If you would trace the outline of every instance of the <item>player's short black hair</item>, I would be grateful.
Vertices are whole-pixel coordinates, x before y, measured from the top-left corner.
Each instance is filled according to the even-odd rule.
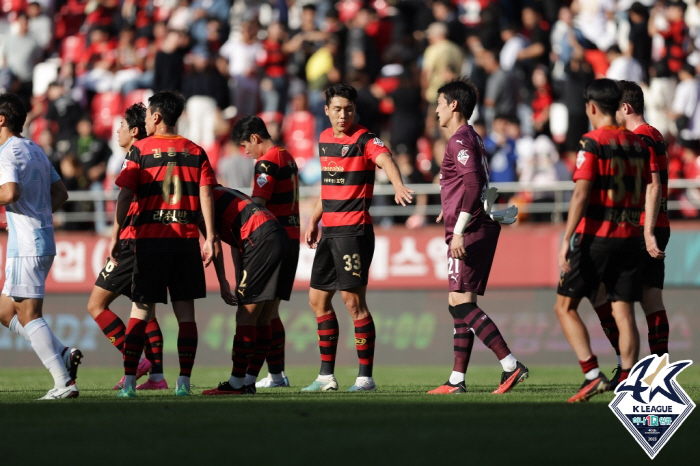
[[[22,102],[16,94],[12,93],[4,93],[0,95],[0,114],[6,118],[8,128],[13,134],[21,134],[27,115],[27,110]]]
[[[458,104],[460,112],[467,121],[472,114],[479,97],[477,88],[473,81],[465,77],[447,83],[440,87],[437,92],[438,95],[443,94],[448,104],[456,100]]]
[[[326,103],[327,107],[329,105],[333,97],[340,97],[345,98],[355,103],[358,97],[357,92],[355,88],[349,85],[345,84],[336,84],[329,88],[325,91]]]
[[[642,89],[636,82],[621,80],[618,83],[622,94],[620,104],[626,103],[631,106],[635,114],[643,115],[644,111],[644,95]]]
[[[146,135],[145,118],[146,112],[146,108],[144,104],[139,102],[128,107],[125,112],[124,117],[130,130],[137,127],[139,133],[135,136],[138,140],[143,139]]]
[[[169,90],[164,90],[156,93],[149,98],[149,107],[152,113],[158,112],[162,116],[164,124],[168,126],[174,126],[184,110],[185,102],[184,96],[180,92]]]
[[[253,115],[247,115],[240,119],[234,126],[232,132],[232,140],[240,145],[244,142],[250,142],[250,139],[253,134],[257,134],[264,140],[269,140],[271,137],[265,123],[260,117]]]
[[[603,113],[607,115],[614,116],[620,104],[622,93],[617,83],[613,80],[606,78],[594,80],[587,85],[584,91],[584,100],[587,102],[594,101]]]

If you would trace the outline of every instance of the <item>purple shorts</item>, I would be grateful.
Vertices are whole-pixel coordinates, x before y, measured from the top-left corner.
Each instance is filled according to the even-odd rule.
[[[477,231],[465,233],[464,238],[467,256],[465,260],[452,259],[449,247],[447,251],[448,263],[448,279],[450,292],[473,292],[483,296],[485,291],[493,261],[501,228],[500,224],[490,219],[484,220]]]

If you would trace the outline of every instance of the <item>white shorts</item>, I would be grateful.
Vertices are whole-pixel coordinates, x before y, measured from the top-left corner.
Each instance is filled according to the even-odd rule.
[[[45,292],[45,282],[54,260],[54,256],[28,256],[26,257],[10,257],[6,258],[5,274],[5,282],[1,293],[12,298],[44,298]]]

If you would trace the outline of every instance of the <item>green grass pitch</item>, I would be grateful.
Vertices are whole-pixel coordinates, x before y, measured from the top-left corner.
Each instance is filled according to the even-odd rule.
[[[0,423],[3,441],[0,445],[0,465],[127,465],[146,464],[208,465],[222,461],[229,465],[388,465],[615,464],[647,464],[651,462],[607,406],[613,394],[596,395],[590,403],[568,405],[565,400],[577,390],[582,378],[578,366],[531,366],[531,377],[507,395],[491,395],[501,376],[498,366],[472,366],[467,373],[467,395],[430,396],[424,393],[445,381],[450,367],[377,366],[375,370],[377,393],[344,393],[354,380],[356,367],[338,367],[339,392],[302,394],[298,390],[315,379],[317,366],[290,366],[287,371],[293,388],[260,390],[256,396],[206,397],[197,394],[228,377],[229,367],[195,367],[192,398],[175,398],[173,389],[160,392],[139,392],[138,399],[117,399],[111,388],[121,375],[118,368],[81,368],[77,382],[81,390],[79,399],[48,402],[33,401],[51,387],[51,378],[44,369],[0,369]],[[686,464],[697,455],[700,413],[694,411],[656,457],[656,464]],[[700,366],[693,365],[678,376],[679,383],[697,404],[700,400]],[[177,372],[166,371],[166,378],[173,387]]]

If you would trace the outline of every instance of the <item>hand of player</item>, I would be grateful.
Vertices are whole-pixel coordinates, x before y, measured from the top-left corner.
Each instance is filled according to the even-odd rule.
[[[220,290],[222,299],[224,300],[226,304],[233,306],[237,305],[237,301],[236,297],[232,294],[230,286],[227,280],[223,280],[225,281],[220,282]]]
[[[443,211],[442,208],[436,220],[436,223],[441,223],[443,219]]]
[[[310,222],[306,230],[305,235],[305,241],[307,245],[310,249],[316,249],[318,244],[319,236],[319,232],[318,223]]]
[[[205,239],[202,249],[202,255],[201,257],[205,267],[209,266],[213,259],[214,254],[213,241],[212,239]]]
[[[404,206],[411,203],[413,199],[412,193],[414,193],[414,191],[405,186],[401,185],[399,186],[395,186],[395,202]]]
[[[467,254],[464,245],[464,239],[463,235],[454,234],[450,245],[450,249],[452,258],[461,260],[466,258]]]
[[[570,265],[567,258],[569,251],[569,242],[563,240],[558,255],[558,260],[559,266],[563,273],[568,273],[571,269]]]
[[[109,259],[116,264],[121,256],[121,243],[118,238],[112,238],[110,242],[109,251],[110,254]]]
[[[659,260],[663,260],[665,257],[665,252],[659,249],[657,243],[655,236],[653,235],[645,235],[645,242],[647,251],[652,258]]]

